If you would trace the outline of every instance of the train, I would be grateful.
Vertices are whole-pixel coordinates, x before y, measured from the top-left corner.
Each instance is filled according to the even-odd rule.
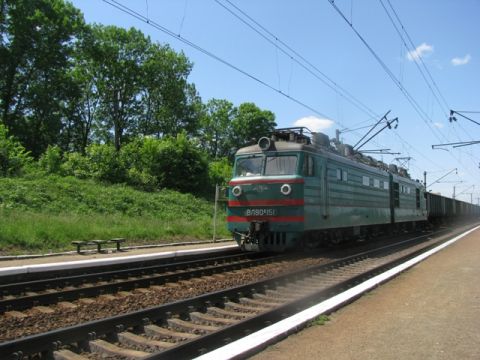
[[[350,146],[319,132],[314,133],[303,127],[292,128],[276,129],[269,137],[261,137],[256,144],[242,148],[236,152],[232,178],[228,187],[227,223],[229,230],[240,247],[246,251],[266,251],[281,252],[291,249],[310,249],[326,244],[335,245],[354,239],[367,239],[378,234],[405,231],[461,218],[480,217],[480,207],[469,203],[427,192],[423,183],[410,177],[406,169],[393,164],[389,165],[356,151]]]

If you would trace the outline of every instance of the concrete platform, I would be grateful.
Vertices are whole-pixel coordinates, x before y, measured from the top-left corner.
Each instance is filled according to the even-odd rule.
[[[314,325],[268,348],[252,358],[256,360],[283,359],[373,359],[480,359],[480,229],[468,235],[385,284],[368,293],[353,303],[330,315],[330,320],[324,326]]]
[[[79,255],[75,252],[68,254],[30,258],[24,258],[20,257],[15,259],[0,261],[0,277],[2,276],[32,272],[63,269],[96,265],[105,265],[123,263],[134,261],[168,258],[185,255],[190,255],[215,252],[230,248],[236,248],[237,244],[233,241],[223,241],[214,243],[210,242],[180,245],[174,245],[158,247],[147,247],[135,249],[129,249],[125,251],[104,253],[91,252]]]

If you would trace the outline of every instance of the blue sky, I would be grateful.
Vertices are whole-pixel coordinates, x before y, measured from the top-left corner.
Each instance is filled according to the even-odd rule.
[[[446,147],[442,150],[432,150],[432,144],[474,140],[480,140],[480,126],[458,116],[456,124],[448,121],[449,109],[480,111],[480,24],[478,20],[480,1],[474,0],[362,0],[336,0],[335,4],[381,60],[395,80],[390,77],[328,0],[261,0],[115,0],[162,26],[203,48],[265,83],[267,87],[149,25],[122,12],[101,0],[76,0],[72,3],[83,12],[87,22],[138,28],[154,40],[185,53],[194,64],[190,78],[204,101],[214,98],[224,98],[238,105],[244,102],[252,102],[275,113],[278,126],[283,127],[306,123],[313,130],[317,128],[333,137],[336,129],[353,128],[371,124],[390,109],[389,119],[400,118],[397,130],[384,130],[367,148],[389,148],[402,154],[376,156],[388,163],[395,163],[394,157],[410,157],[409,170],[413,178],[423,179],[423,171],[427,171],[427,183],[431,183],[457,167],[458,173],[453,172],[429,189],[451,197],[455,186],[460,199],[470,201],[470,192],[476,204],[480,195],[480,144],[461,148]],[[268,42],[224,8],[234,9],[233,4],[278,38]],[[410,45],[407,35],[402,32],[403,40],[397,33],[383,6],[388,9],[391,17],[395,20],[394,9],[416,50],[406,49],[402,41]],[[355,144],[367,129],[341,134],[343,142]],[[285,55],[280,48],[281,41],[297,52],[298,56]],[[318,79],[317,69],[334,82],[328,86]],[[316,67],[306,72],[299,55]],[[344,91],[354,96],[357,106],[352,105]],[[466,115],[480,123],[480,113]],[[418,71],[415,58],[420,69],[425,65],[430,73]],[[409,101],[399,88],[411,96]],[[428,79],[429,87],[423,77]]]

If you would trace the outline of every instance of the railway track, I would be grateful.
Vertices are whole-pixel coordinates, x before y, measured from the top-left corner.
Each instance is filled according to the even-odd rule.
[[[210,275],[256,266],[280,259],[282,256],[275,255],[267,256],[262,254],[246,253],[234,253],[228,252],[227,255],[219,255],[212,257],[164,264],[164,263],[145,266],[143,263],[139,265],[130,265],[128,269],[106,270],[98,272],[90,272],[59,277],[52,277],[47,279],[26,281],[0,285],[0,314],[9,311],[17,311],[27,309],[36,306],[43,306],[76,300],[80,298],[89,298],[106,294],[113,294],[119,292],[176,282],[201,276]]]
[[[296,312],[376,275],[436,246],[451,237],[426,240],[431,234],[411,240],[335,260],[327,264],[315,266],[272,278],[155,307],[27,337],[0,344],[0,358],[18,360],[28,356],[62,359],[99,359],[109,355],[117,358],[152,359],[193,358],[284,318]]]
[[[52,279],[62,277],[71,277],[111,271],[133,269],[152,266],[162,264],[175,264],[181,262],[207,260],[213,257],[217,256],[238,255],[243,253],[236,247],[227,247],[229,248],[219,250],[212,252],[190,254],[185,250],[180,256],[176,253],[162,257],[152,256],[145,254],[145,256],[138,256],[133,259],[129,257],[120,258],[122,261],[117,258],[111,258],[110,261],[102,261],[105,259],[97,259],[94,261],[83,263],[83,261],[73,261],[71,267],[63,267],[47,266],[47,268],[42,267],[34,270],[30,268],[28,271],[0,273],[0,285],[29,282],[29,281]]]

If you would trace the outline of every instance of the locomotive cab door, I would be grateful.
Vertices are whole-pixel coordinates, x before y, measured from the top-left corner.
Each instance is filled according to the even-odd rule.
[[[389,173],[390,183],[390,212],[391,224],[395,224],[395,208],[399,208],[399,199],[400,201],[399,192],[399,183],[393,181],[393,175]]]

